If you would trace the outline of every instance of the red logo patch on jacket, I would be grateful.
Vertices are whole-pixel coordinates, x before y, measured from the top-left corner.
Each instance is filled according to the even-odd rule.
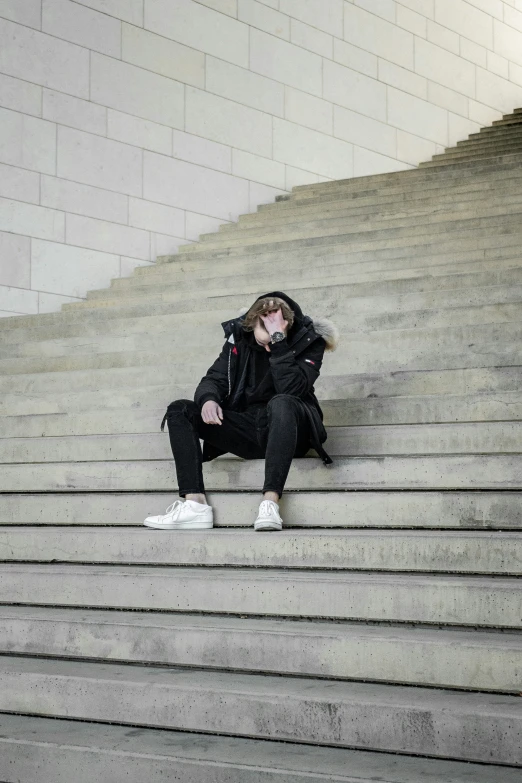
[[[233,352],[236,356],[238,353],[237,348],[235,345],[232,349],[232,354]]]

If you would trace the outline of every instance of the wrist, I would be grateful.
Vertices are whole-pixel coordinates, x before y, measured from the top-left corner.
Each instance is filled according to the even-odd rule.
[[[286,344],[286,336],[284,332],[280,331],[273,331],[270,336],[270,344],[273,346],[281,345],[282,344]]]
[[[273,359],[278,358],[281,356],[286,355],[290,349],[286,337],[282,340],[270,343],[270,351]]]
[[[200,398],[198,402],[201,409],[205,404],[206,402],[211,401],[215,402],[219,405],[220,403],[219,399],[216,395],[209,393],[207,393]]]

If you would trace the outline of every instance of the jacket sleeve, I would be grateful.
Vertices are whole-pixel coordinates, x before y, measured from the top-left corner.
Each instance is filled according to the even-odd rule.
[[[224,345],[221,353],[203,377],[197,387],[194,394],[194,401],[199,406],[200,410],[206,401],[213,400],[220,404],[224,399],[228,393],[229,389],[228,380],[228,369],[229,353],[233,345],[227,341]]]
[[[326,344],[323,338],[316,339],[309,348],[305,350],[296,357],[285,339],[271,346],[270,365],[275,388],[278,394],[288,394],[303,398],[310,392],[319,376]]]

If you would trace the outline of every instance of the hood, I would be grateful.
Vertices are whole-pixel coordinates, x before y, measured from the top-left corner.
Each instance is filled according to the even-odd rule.
[[[339,331],[332,321],[322,316],[318,316],[304,315],[301,308],[297,302],[283,292],[279,291],[272,291],[257,297],[254,302],[267,297],[276,297],[284,299],[293,311],[295,316],[295,320],[299,326],[312,323],[315,332],[326,341],[326,351],[333,351],[337,348],[339,340]],[[240,309],[238,316],[246,314],[252,305]]]

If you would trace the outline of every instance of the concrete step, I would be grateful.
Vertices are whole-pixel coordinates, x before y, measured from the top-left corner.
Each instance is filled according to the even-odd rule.
[[[169,304],[155,303],[154,316],[146,300],[125,307],[69,311],[37,315],[20,316],[0,319],[0,334],[4,342],[17,342],[21,339],[28,339],[41,332],[49,337],[67,333],[75,334],[75,329],[85,329],[86,334],[92,333],[90,329],[105,331],[110,328],[112,322],[124,321],[122,331],[141,331],[141,323],[147,323],[151,328],[158,318],[158,324],[170,324],[170,319],[181,313],[200,312],[202,307],[208,312],[225,312],[233,317],[238,313],[245,300],[243,293],[208,298],[204,297],[195,299],[188,296]],[[471,284],[465,289],[418,291],[407,294],[393,292],[389,295],[350,296],[350,312],[359,313],[365,311],[369,313],[399,312],[413,309],[431,310],[443,307],[455,307],[518,301],[522,287],[512,283],[507,286],[475,286]],[[352,286],[338,287],[313,286],[299,289],[299,298],[305,311],[312,307],[320,313],[332,315],[341,307],[340,291],[352,292]],[[454,265],[466,262],[474,263],[480,260],[492,260],[496,255],[496,263],[500,266],[507,263],[507,257],[519,255],[518,244],[510,248],[502,247],[496,250],[469,250],[459,254],[459,258],[453,260]],[[432,262],[434,269],[438,265],[452,260],[449,254],[440,256],[423,257],[423,263]],[[11,322],[8,328],[3,327],[4,322]]]
[[[468,153],[469,154],[449,153],[445,154],[441,159],[433,160],[430,162],[422,162],[419,166],[423,168],[435,166],[444,166],[449,165],[453,166],[485,159],[494,160],[499,160],[505,155],[511,155],[514,151],[514,145],[511,144],[495,148],[489,151]]]
[[[213,358],[213,353],[218,343],[216,339],[216,326],[225,340],[220,324],[238,315],[232,309],[228,310],[176,314],[172,314],[166,319],[149,317],[142,323],[133,319],[130,323],[118,318],[108,323],[88,324],[84,335],[78,336],[79,324],[70,330],[63,328],[61,336],[57,326],[49,329],[50,335],[44,333],[23,334],[11,333],[0,349],[1,359],[36,356],[62,356],[72,349],[86,353],[115,351],[120,349],[137,351],[161,345],[172,346],[174,334],[194,362],[193,344],[197,343],[203,357]],[[396,333],[405,334],[415,329],[423,333],[443,334],[440,330],[457,331],[479,324],[486,329],[515,329],[521,317],[520,300],[522,285],[510,289],[506,286],[495,286],[487,292],[479,292],[480,298],[492,300],[492,304],[471,304],[467,306],[452,306],[452,302],[444,300],[442,293],[435,293],[432,304],[441,303],[441,307],[416,310],[397,309],[394,298],[380,298],[372,308],[373,301],[364,301],[366,297],[354,302],[348,313],[334,287],[322,299],[328,309],[328,317],[334,320],[344,342],[352,340],[357,336],[366,339],[382,333],[392,342]],[[492,271],[488,262],[485,270],[482,264],[473,265],[475,273]],[[504,271],[512,276],[519,272],[522,268],[510,266]],[[379,313],[379,306],[387,308],[384,313]],[[466,290],[459,296],[462,301],[466,296]],[[474,297],[467,294],[467,302]],[[38,335],[41,339],[27,339]]]
[[[356,321],[357,327],[375,331],[400,330],[413,328],[432,329],[441,328],[444,324],[451,326],[479,324],[515,322],[520,318],[522,310],[522,299],[507,304],[499,303],[488,305],[474,305],[466,307],[450,307],[435,309],[428,309],[394,313],[389,312],[366,317],[362,323]]]
[[[12,712],[27,712],[27,688],[38,693],[37,705],[31,711],[41,715],[123,723],[131,718],[134,725],[207,732],[294,742],[303,741],[321,745],[415,753],[427,756],[516,765],[522,763],[520,736],[522,720],[522,701],[516,697],[364,683],[334,682],[309,678],[287,678],[175,668],[141,667],[99,663],[58,661],[4,656],[0,662],[0,709]]]
[[[504,178],[507,171],[513,171],[521,165],[522,157],[519,153],[493,161],[489,160],[470,163],[459,167],[442,167],[426,170],[415,168],[397,172],[310,184],[294,187],[289,195],[271,204],[258,207],[259,212],[274,209],[283,211],[289,208],[295,208],[295,203],[310,203],[314,200],[325,203],[332,198],[345,197],[349,194],[357,195],[371,191],[384,193],[393,191],[400,192],[418,190],[425,193],[429,188],[450,188],[457,183],[459,187],[466,181],[471,182],[483,177],[488,177],[491,181]]]
[[[320,236],[329,236],[340,233],[346,233],[351,226],[357,232],[364,230],[391,229],[412,227],[429,230],[443,222],[447,229],[450,233],[455,225],[460,226],[461,221],[470,220],[488,220],[495,217],[501,217],[507,221],[510,215],[520,215],[522,196],[510,203],[489,204],[482,202],[473,202],[460,209],[453,205],[420,209],[404,210],[390,214],[368,213],[351,216],[343,215],[330,215],[326,217],[319,216],[313,219],[308,216],[307,220],[288,223],[240,228],[226,233],[216,232],[200,235],[199,245],[219,246],[228,243],[232,247],[243,241],[250,243],[254,240],[269,237],[271,241],[297,239],[304,239]]]
[[[494,127],[510,125],[522,124],[520,117],[518,113],[514,113],[509,115],[505,115],[501,120],[494,121],[492,124]]]
[[[353,373],[382,372],[397,368],[415,370],[446,369],[471,367],[522,365],[522,321],[430,328],[399,329],[369,332],[341,332],[342,341],[336,351],[325,355],[324,360],[329,375],[341,375],[348,366]],[[184,349],[175,350],[171,336],[139,334],[95,339],[67,338],[9,347],[0,351],[0,366],[7,372],[13,372],[18,367],[26,372],[53,361],[56,369],[66,370],[68,361],[72,359],[71,369],[81,366],[83,356],[103,359],[122,353],[126,362],[139,363],[134,360],[142,354],[152,363],[160,362],[159,353],[176,368],[182,362],[189,386],[193,386],[199,374],[206,371],[209,361],[213,361],[223,347],[223,339],[218,339],[202,326],[196,335],[191,328],[176,335]],[[206,340],[207,350],[195,356],[200,340]],[[10,400],[16,408],[19,403],[16,395]],[[9,413],[8,402],[2,412]],[[52,370],[50,363],[44,369]]]
[[[328,453],[332,456],[342,456],[486,454],[522,454],[522,421],[452,423],[446,424],[397,425],[331,427],[326,420],[328,431]],[[35,462],[79,462],[154,459],[166,460],[172,457],[169,439],[162,432],[135,434],[85,435],[80,440],[75,436],[47,438],[0,438],[0,464]],[[310,449],[309,456],[316,456]]]
[[[286,486],[288,490],[319,490],[340,489],[383,490],[410,489],[469,490],[476,489],[515,490],[522,489],[522,454],[506,455],[387,456],[383,457],[338,457],[327,467],[317,458],[302,458],[293,460]],[[5,464],[0,477],[0,492],[111,491],[176,491],[174,464],[172,458],[168,460],[74,462]],[[238,491],[257,491],[263,486],[265,460],[224,459],[209,462],[205,469],[205,483],[208,490],[223,491],[233,486]]]
[[[385,529],[422,528],[467,530],[480,529],[520,530],[522,526],[520,510],[522,494],[510,491],[395,492],[391,491],[342,492],[334,490],[327,492],[285,491],[280,502],[285,528],[381,528]],[[173,491],[166,493],[156,492],[100,493],[24,494],[0,494],[0,525],[119,526],[142,526],[145,517],[162,512],[176,499]],[[207,500],[214,508],[214,525],[218,527],[250,527],[260,501],[259,492],[207,492]]]
[[[89,392],[67,399],[46,402],[40,406],[41,413],[1,416],[0,421],[2,438],[33,438],[74,435],[130,434],[158,432],[167,405],[174,399],[180,399],[175,387],[170,387],[160,394],[156,388],[152,388],[148,400],[142,404],[140,398],[129,394]],[[352,427],[365,425],[434,424],[465,422],[521,421],[522,417],[522,392],[517,390],[454,394],[427,394],[373,397],[354,397],[343,399],[320,400],[326,426]],[[193,386],[188,395],[182,399],[193,399]],[[59,409],[62,401],[68,406],[63,410]]]
[[[399,371],[361,374],[345,373],[338,375],[329,374],[326,364],[315,389],[319,398],[325,400],[339,398],[368,398],[410,395],[459,394],[473,394],[487,392],[518,391],[522,385],[522,366],[478,368],[460,368],[451,370],[429,371]],[[57,403],[57,410],[67,410],[60,407],[70,395],[77,393],[96,392],[102,394],[109,390],[127,390],[145,389],[145,383],[152,379],[156,382],[148,387],[153,395],[162,386],[168,386],[174,398],[181,385],[172,382],[172,368],[163,364],[144,368],[140,367],[19,374],[0,377],[0,390],[5,396],[9,393],[25,397],[26,401],[38,399],[46,395],[48,400]],[[193,397],[194,387],[189,394],[189,398]],[[7,436],[0,431],[0,438]],[[335,390],[340,391],[334,396]]]
[[[498,159],[499,156],[522,152],[522,138],[516,142],[512,141],[499,142],[492,144],[478,144],[467,147],[456,147],[449,150],[445,153],[441,153],[439,158],[433,158],[431,162],[441,164],[454,164],[467,163],[471,161],[478,161],[491,158]]]
[[[314,310],[327,298],[332,302],[332,296],[337,292],[336,302],[342,295],[344,301],[354,298],[373,296],[395,296],[403,294],[493,286],[520,285],[522,280],[520,261],[515,257],[510,257],[493,265],[490,260],[468,264],[455,264],[452,271],[447,265],[431,268],[421,267],[387,272],[375,271],[351,275],[346,272],[328,278],[326,285],[324,276],[311,286],[310,280],[301,275],[279,279],[280,289],[302,300],[313,291],[317,292]],[[99,296],[83,302],[70,303],[68,309],[76,312],[101,308],[126,308],[138,304],[147,304],[150,312],[153,305],[183,300],[185,291],[180,291],[179,283],[169,286],[164,283],[162,291],[161,285],[136,287],[123,292],[107,290],[105,297]],[[245,279],[234,299],[237,306],[239,298],[249,306],[255,298],[266,291],[266,281],[251,276],[249,281]],[[230,287],[226,287],[222,279],[215,279],[216,288],[206,290],[207,297],[218,299],[223,306],[230,299]],[[316,263],[311,257],[309,262]]]
[[[331,235],[336,233],[345,232],[352,225],[358,232],[363,228],[370,230],[381,228],[391,228],[412,226],[429,228],[440,223],[452,225],[463,220],[495,217],[500,216],[506,217],[512,214],[520,214],[522,198],[521,194],[507,203],[497,199],[497,203],[487,203],[487,201],[473,201],[464,205],[452,204],[396,211],[386,214],[377,209],[373,212],[364,207],[364,213],[318,216],[312,219],[309,215],[305,220],[300,220],[275,224],[268,223],[246,227],[235,224],[235,230],[207,233],[200,236],[199,243],[215,245],[228,243],[232,246],[243,240],[247,241],[268,236],[274,241],[278,238],[289,239]]]
[[[447,300],[447,294],[435,292],[431,306],[415,310],[415,297],[411,297],[411,308],[400,307],[397,298],[374,297],[352,300],[349,314],[341,310],[340,302],[334,303],[329,311],[330,319],[334,318],[338,326],[340,316],[349,331],[371,331],[412,328],[439,328],[444,325],[460,325],[478,323],[499,323],[521,320],[522,286],[506,288],[484,289],[483,298],[491,300],[488,304],[469,304],[470,296],[468,292],[460,292],[463,304],[458,306]],[[127,336],[133,334],[172,334],[184,323],[195,322],[199,324],[221,323],[237,313],[231,310],[206,310],[202,312],[180,313],[132,318],[117,318],[97,321],[86,316],[83,323],[79,320],[68,323],[55,323],[35,329],[23,328],[9,330],[2,334],[2,345],[18,344],[66,337],[97,337],[101,335],[116,334]],[[0,377],[0,389],[4,385]]]
[[[321,263],[327,264],[328,278],[319,279],[315,273],[320,259],[311,253],[303,259],[310,266],[312,278],[307,286],[302,284],[303,272],[296,259],[289,258],[287,268],[281,272],[286,280],[291,271],[293,283],[290,290],[296,289],[302,307],[306,310],[329,306],[332,312],[341,305],[339,297],[335,297],[335,291],[342,285],[350,299],[387,295],[379,292],[369,294],[353,286],[376,279],[391,280],[406,277],[441,277],[445,274],[487,271],[499,271],[519,266],[520,252],[517,233],[493,237],[485,244],[498,240],[498,247],[477,248],[479,241],[467,239],[462,250],[453,255],[443,246],[439,252],[427,246],[391,249],[384,251],[362,251],[350,253],[344,249],[327,252]],[[208,312],[227,307],[235,314],[245,301],[245,289],[250,286],[242,285],[235,294],[217,293],[195,299],[188,295],[174,300],[177,304],[171,312],[199,311],[203,306]],[[132,290],[125,291],[135,299],[141,290],[148,295],[154,290],[150,287],[162,282],[165,289],[179,285],[191,271],[175,264],[159,266],[154,275],[132,277]],[[69,309],[44,320],[42,324],[71,322],[73,313],[98,306],[98,302],[88,300],[75,310]],[[249,262],[233,258],[229,261],[220,261],[224,271],[237,276],[247,275]],[[129,316],[150,315],[145,302],[133,302]],[[18,325],[35,324],[34,316],[23,316],[16,319]],[[122,310],[126,308],[120,293],[111,300]],[[203,276],[204,265],[198,264],[194,271],[196,278]],[[259,257],[261,263],[273,263],[271,254]],[[119,317],[112,314],[102,315],[90,314],[93,319]],[[401,293],[390,289],[389,296],[394,298]],[[468,289],[478,287],[470,280]],[[15,329],[17,324],[11,323],[10,330]],[[439,289],[433,288],[434,297]],[[259,280],[259,290],[264,291]],[[396,309],[394,303],[389,309]],[[166,312],[159,311],[158,316]],[[141,304],[142,310],[136,309]]]
[[[499,366],[519,366],[522,362],[521,348],[516,333],[517,324],[494,324],[486,326],[504,327],[472,342],[467,342],[462,333],[444,334],[443,330],[434,330],[446,342],[441,346],[437,345],[435,333],[428,337],[399,334],[401,330],[372,333],[373,337],[358,334],[352,339],[357,348],[351,352],[345,347],[326,357],[329,373],[333,376],[339,376],[347,366],[356,374],[377,373],[392,371],[397,367],[402,371],[433,371],[466,368],[485,368]],[[152,353],[152,349],[145,346],[139,350],[125,349],[124,342],[118,342],[115,352],[100,348],[89,353],[67,352],[49,357],[29,357],[0,360],[0,369],[7,374],[47,372],[72,370],[153,366],[163,361],[175,367],[178,362],[187,361],[185,377],[189,373],[189,386],[192,391],[222,347],[222,343],[215,343],[213,350],[191,362],[192,355],[187,349],[182,358],[168,343],[162,352],[157,345],[157,353]],[[400,350],[412,350],[407,361],[401,361]],[[380,346],[376,335],[383,335],[383,343],[389,343],[390,347],[387,353],[384,345]],[[388,335],[399,335],[396,340],[388,339]],[[124,390],[125,399],[133,392]],[[107,403],[114,405],[109,394]]]
[[[2,603],[107,609],[135,609],[159,611],[263,616],[352,620],[520,629],[521,581],[513,577],[344,572],[227,568],[187,568],[128,566],[29,564],[2,564],[0,571],[0,596]]]
[[[138,731],[122,726],[20,716],[0,714],[0,775],[6,783],[34,783],[34,770],[38,769],[38,783],[69,783],[73,775],[75,783],[162,783],[270,783],[369,783],[378,779],[383,783],[417,783],[421,780],[431,783],[518,783],[519,771],[508,767],[412,757],[294,743],[287,743],[142,728]]]
[[[419,165],[420,170],[424,171],[428,168],[434,168],[438,171],[442,168],[449,166],[453,169],[463,165],[476,165],[481,162],[505,162],[510,159],[515,158],[521,154],[518,145],[509,144],[499,148],[481,153],[476,152],[461,159],[458,155],[452,156],[451,152],[447,158],[445,153],[443,158],[426,162],[421,162]]]
[[[443,250],[439,254],[435,248],[413,246],[395,249],[394,255],[391,249],[381,254],[372,254],[365,250],[352,253],[345,249],[329,253],[319,264],[319,258],[310,256],[310,266],[306,268],[295,255],[286,259],[286,263],[268,261],[274,269],[274,276],[286,279],[292,278],[294,286],[304,279],[310,287],[314,282],[339,281],[339,285],[376,278],[387,279],[430,273],[438,276],[458,271],[497,270],[512,266],[521,259],[517,233],[505,235],[504,241],[496,249],[467,247],[452,256]],[[198,264],[193,271],[177,264],[161,265],[154,269],[155,274],[113,279],[107,293],[114,297],[149,293],[162,286],[166,289],[171,286],[190,295],[189,281],[215,285],[225,278],[236,278],[239,292],[248,279],[249,268],[252,279],[251,260],[233,257],[219,262],[222,274],[220,278],[216,278],[213,270],[209,270],[209,264]],[[204,294],[195,305],[196,310],[200,310],[204,300]],[[89,294],[88,301],[99,298],[101,294]],[[211,311],[213,302],[211,298],[208,306]],[[325,279],[325,264],[328,276]],[[496,237],[493,233],[490,242]]]
[[[195,248],[191,255],[178,255],[179,262],[184,264],[184,258],[197,259],[205,263],[218,261],[243,255],[249,255],[253,261],[264,259],[272,254],[286,253],[290,256],[300,253],[303,258],[323,258],[343,252],[357,252],[363,250],[373,250],[408,249],[407,253],[422,253],[422,247],[425,254],[441,253],[447,248],[452,248],[455,253],[474,247],[488,248],[493,246],[492,237],[511,235],[511,239],[505,239],[504,244],[511,245],[513,236],[518,236],[520,228],[516,220],[511,216],[509,221],[504,221],[500,218],[493,218],[476,225],[471,221],[464,221],[462,226],[454,228],[447,234],[444,226],[440,224],[434,227],[428,232],[420,232],[414,228],[396,229],[391,233],[385,229],[344,234],[339,233],[329,237],[316,237],[303,240],[267,242],[214,248],[205,244],[194,244],[181,246]],[[490,238],[485,244],[481,241]],[[75,303],[69,303],[70,308]]]
[[[3,653],[120,661],[161,665],[192,666],[232,670],[409,684],[518,694],[522,686],[522,635],[517,633],[476,632],[468,630],[412,628],[401,626],[371,626],[358,623],[314,622],[179,614],[124,612],[0,606],[0,621],[3,630],[1,648]]]
[[[371,261],[379,261],[382,269],[386,265],[382,262],[413,257],[419,258],[418,265],[430,264],[432,259],[438,259],[439,264],[447,262],[452,252],[456,262],[490,258],[502,259],[504,254],[511,255],[518,239],[518,233],[514,230],[507,230],[502,233],[478,231],[473,233],[461,232],[458,243],[438,237],[436,242],[419,242],[414,239],[399,243],[395,241],[387,245],[381,242],[366,242],[319,246],[314,244],[302,249],[300,257],[313,269],[315,264],[320,260],[323,265],[345,262],[349,271],[353,264]],[[165,256],[170,261],[152,266],[147,274],[140,272],[138,268],[132,277],[164,276],[165,281],[172,275],[183,278],[186,273],[205,269],[208,275],[209,266],[218,263],[226,268],[233,264],[230,268],[235,272],[245,260],[230,249],[229,253],[209,251],[196,257]],[[251,268],[253,260],[262,263],[270,262],[276,265],[281,263],[281,255],[273,251],[263,251],[251,255],[248,260]],[[298,268],[296,262],[298,257],[296,253],[287,253],[288,269]]]
[[[360,192],[348,192],[344,189],[330,193],[328,197],[312,194],[307,198],[302,198],[259,206],[257,212],[241,216],[243,220],[256,222],[260,220],[264,222],[274,217],[280,222],[293,217],[324,215],[343,209],[365,207],[380,207],[388,210],[392,204],[401,205],[405,208],[413,208],[424,203],[441,204],[454,201],[458,203],[475,198],[480,200],[480,195],[499,195],[503,194],[507,197],[517,196],[520,174],[520,166],[514,166],[512,170],[503,168],[501,177],[488,172],[482,177],[478,176],[472,179],[456,179],[450,184],[433,183],[410,190],[403,187],[391,187],[385,188],[371,187]],[[426,173],[433,171],[427,168]]]
[[[252,527],[257,511],[253,509],[245,523],[251,522],[248,530],[209,530],[176,535],[169,531],[156,531],[144,527],[126,529],[125,534],[110,527],[63,528],[8,526],[0,529],[0,561],[8,562],[69,563],[170,566],[245,567],[275,569],[320,569],[353,571],[452,573],[515,576],[522,576],[522,534],[517,532],[449,531],[320,530],[300,530],[284,531],[274,539],[273,535],[255,533]]]
[[[82,353],[113,352],[119,350],[139,351],[148,348],[164,346],[167,351],[176,339],[181,347],[182,359],[184,350],[195,362],[194,345],[201,349],[203,356],[212,356],[217,345],[221,348],[225,338],[220,323],[236,316],[229,310],[208,313],[200,318],[199,313],[182,315],[169,328],[125,331],[107,328],[96,333],[79,336],[65,332],[64,336],[32,340],[8,341],[0,346],[0,359],[28,357],[61,356],[72,350]],[[363,318],[357,319],[357,309],[354,317],[342,307],[338,297],[328,314],[335,322],[341,336],[336,352],[355,339],[370,340],[380,334],[390,345],[415,331],[424,341],[430,334],[444,339],[444,335],[467,334],[466,330],[476,326],[481,328],[478,339],[489,339],[490,334],[501,331],[509,341],[509,335],[517,333],[517,326],[522,317],[522,308],[519,304],[520,300],[503,305],[498,302],[488,307],[477,305],[467,308],[443,308],[433,312],[425,325],[419,323],[420,317],[414,312],[393,314],[389,313],[379,317],[376,312],[370,325],[384,328],[371,329],[364,319],[368,311],[367,303],[361,303],[365,310]],[[507,267],[506,273],[511,276],[522,270],[522,267]],[[478,274],[485,271],[481,266],[474,266]],[[400,329],[400,320],[410,325]],[[216,341],[216,326],[222,334]],[[488,262],[487,272],[492,272]],[[331,291],[332,298],[336,291]],[[224,311],[228,316],[223,318]]]
[[[471,161],[483,159],[491,159],[498,160],[500,155],[509,154],[508,151],[512,149],[512,145],[507,145],[502,152],[502,149],[497,147],[490,151],[479,152],[461,151],[454,153],[449,153],[445,154],[444,158],[439,160],[419,164],[423,169],[430,166],[445,166],[449,165],[454,166],[467,164]]]
[[[472,213],[467,217],[437,221],[431,223],[409,218],[395,219],[395,225],[386,225],[393,220],[377,223],[361,223],[352,227],[336,225],[329,230],[323,228],[311,233],[310,237],[303,229],[293,233],[287,232],[273,232],[273,237],[267,236],[243,238],[240,234],[237,239],[223,238],[217,233],[211,236],[208,241],[180,246],[187,248],[186,255],[198,255],[202,253],[222,251],[251,252],[258,249],[265,250],[278,248],[284,252],[314,245],[332,245],[373,241],[377,242],[385,237],[388,243],[394,241],[412,244],[412,240],[436,241],[441,235],[457,238],[461,232],[480,230],[496,231],[505,228],[514,228],[520,224],[521,207],[506,215],[499,209],[497,214],[490,217],[474,217]]]
[[[368,424],[376,425],[395,424],[420,424],[454,422],[514,421],[519,419],[521,411],[520,404],[522,399],[519,392],[491,392],[475,394],[441,394],[382,398],[334,400],[320,402],[329,426],[350,426]]]
[[[498,128],[492,127],[483,129],[478,133],[472,134],[466,139],[460,141],[451,149],[456,150],[470,146],[477,147],[481,145],[485,145],[490,146],[495,144],[516,143],[522,136],[522,134],[518,126]],[[481,165],[479,161],[476,165]]]
[[[463,201],[473,198],[480,198],[488,194],[503,194],[507,196],[517,195],[520,176],[520,162],[513,162],[510,167],[503,166],[499,170],[488,167],[481,171],[475,171],[473,176],[455,177],[443,182],[436,176],[417,185],[410,183],[412,187],[391,182],[381,188],[369,180],[356,190],[350,190],[344,185],[319,196],[312,189],[304,199],[294,192],[288,200],[259,206],[256,212],[239,215],[239,223],[263,221],[272,218],[279,220],[292,216],[323,214],[343,208],[374,207],[389,208],[394,204],[412,207],[424,203],[445,203],[449,201]],[[454,171],[450,168],[443,172],[446,178]],[[426,168],[425,173],[429,175],[433,174],[432,170]]]
[[[290,202],[319,196],[326,200],[333,194],[345,192],[359,192],[368,190],[372,188],[378,188],[382,191],[388,188],[410,189],[416,187],[422,189],[427,185],[434,183],[438,186],[442,183],[450,185],[452,180],[460,179],[464,176],[470,179],[486,175],[499,176],[502,170],[511,168],[520,164],[522,158],[518,153],[496,163],[489,161],[470,164],[460,172],[442,167],[440,169],[426,172],[421,169],[416,168],[368,176],[356,177],[320,183],[313,183],[294,187],[291,193],[281,201],[275,203],[283,209]]]
[[[488,150],[511,149],[516,152],[519,150],[522,139],[522,133],[515,131],[513,132],[505,132],[495,137],[469,138],[459,142],[455,146],[445,149],[448,154],[465,150],[471,152],[479,152]]]
[[[507,127],[498,128],[490,125],[489,127],[480,129],[480,132],[471,134],[465,139],[458,141],[455,148],[470,144],[474,144],[481,141],[484,143],[491,143],[496,139],[500,141],[507,139],[517,139],[522,137],[522,130],[516,126],[511,128]]]
[[[454,209],[460,211],[468,210],[475,206],[482,209],[488,206],[493,206],[503,199],[507,205],[516,203],[520,198],[515,186],[518,180],[513,179],[487,191],[476,189],[472,190],[468,188],[459,192],[452,191],[434,195],[418,195],[417,199],[406,200],[404,193],[402,197],[395,195],[381,197],[377,196],[327,203],[323,209],[317,207],[312,211],[310,207],[303,206],[279,216],[278,213],[254,213],[240,217],[238,223],[222,224],[219,228],[219,236],[229,236],[256,227],[267,227],[271,224],[276,227],[302,223],[311,220],[323,220],[334,217],[355,220],[362,217],[379,217],[386,219],[401,215],[425,214],[429,209],[440,211]]]
[[[110,379],[97,390],[61,392],[45,392],[41,394],[27,393],[5,394],[0,400],[0,417],[37,416],[112,409],[125,411],[134,417],[136,409],[157,411],[161,405],[165,408],[173,399],[193,399],[198,376],[194,371],[192,381],[183,385],[170,382],[160,385],[146,386],[142,383],[126,388],[111,388]],[[67,372],[58,372],[56,377],[67,384]],[[99,374],[104,371],[112,374],[112,370],[92,371]],[[152,431],[156,432],[160,428],[155,425]],[[16,378],[20,376],[5,376]]]
[[[431,161],[427,162],[421,162],[419,165],[420,170],[424,171],[427,168],[435,168],[438,172],[442,168],[448,166],[455,169],[462,165],[465,166],[476,165],[481,162],[489,163],[493,166],[495,162],[499,163],[508,161],[521,155],[522,153],[509,151],[495,153],[491,152],[481,155],[474,155],[465,160],[461,161],[457,159]]]
[[[420,173],[424,179],[405,181],[397,178],[384,182],[375,182],[370,178],[365,178],[354,185],[354,180],[321,183],[303,187],[302,191],[296,188],[285,199],[259,206],[256,213],[251,214],[282,216],[287,213],[298,212],[314,208],[321,212],[342,203],[346,205],[354,204],[365,199],[372,203],[395,196],[399,203],[402,200],[412,203],[418,198],[445,199],[477,191],[480,184],[484,191],[512,193],[516,192],[516,181],[519,177],[522,154],[507,156],[507,161],[498,158],[475,162],[410,170],[401,174]],[[396,177],[402,172],[395,172]]]
[[[433,156],[431,161],[442,161],[455,160],[459,158],[461,154],[464,154],[470,159],[478,160],[486,156],[491,157],[495,157],[507,153],[517,153],[521,151],[522,147],[522,133],[515,138],[505,138],[490,142],[468,142],[464,145],[450,148],[444,152]]]
[[[473,324],[515,323],[521,320],[522,308],[522,286],[488,291],[491,300],[497,292],[499,301],[489,304],[474,304],[466,306],[452,306],[439,295],[441,307],[394,311],[397,301],[373,298],[374,308],[370,309],[368,301],[352,301],[349,313],[341,313],[340,303],[336,303],[328,313],[330,319],[334,319],[337,327],[344,333],[414,329],[438,329],[453,326],[469,326]],[[208,312],[191,314],[183,313],[142,319],[115,319],[108,323],[87,324],[84,330],[84,336],[117,335],[123,337],[141,334],[164,334],[168,330],[180,330],[191,323],[202,326],[219,324],[231,317],[231,311]],[[46,328],[18,334],[19,339],[15,341],[16,332],[8,333],[10,339],[3,341],[5,345],[13,344],[14,354],[18,353],[17,343],[27,344],[50,339],[56,340],[66,334],[68,339],[77,338],[81,332],[79,322],[65,330],[63,326]],[[385,311],[379,313],[379,306]],[[502,298],[510,301],[501,302]]]
[[[352,312],[345,309],[337,291],[342,287],[352,291],[351,300],[379,296],[393,298],[403,293],[417,294],[414,284],[415,280],[430,278],[436,280],[447,277],[453,280],[455,275],[492,274],[491,283],[498,288],[506,278],[494,277],[503,274],[514,276],[521,267],[520,253],[513,248],[496,261],[489,259],[464,260],[431,265],[424,263],[424,259],[408,258],[404,260],[355,264],[352,269],[342,262],[329,265],[329,276],[317,265],[309,275],[305,270],[284,270],[279,279],[282,285],[279,290],[292,291],[295,298],[299,297],[300,307],[314,319],[318,311],[349,326]],[[213,287],[208,298],[204,296],[194,302],[194,317],[198,318],[202,306],[207,312],[200,318],[203,326],[205,322],[220,323],[238,316],[240,307],[249,307],[262,289],[262,281],[257,282],[257,290],[251,291],[256,283],[252,275],[231,272],[230,277],[208,278],[207,284]],[[192,292],[188,276],[183,281],[157,278],[147,278],[144,285],[138,280],[126,286],[116,286],[91,296],[76,311],[96,309],[100,307],[123,308],[150,297],[151,302],[163,301],[159,297],[169,297],[170,301],[179,302],[185,292],[190,296]],[[225,281],[235,279],[242,294],[226,300],[232,305],[225,310],[215,311],[216,300],[223,300],[226,296]],[[357,286],[374,282],[389,286],[383,290],[372,291],[360,290]],[[356,319],[358,309],[363,308],[365,314],[379,315],[378,308],[372,311],[364,303],[354,302]],[[451,302],[446,304],[437,288],[433,286],[434,300],[440,302],[439,308],[451,307]],[[409,291],[394,290],[393,282],[410,280]],[[388,302],[388,311],[396,311],[395,302]],[[183,313],[185,325],[189,323],[190,315]],[[470,288],[486,286],[480,282],[474,287],[472,279]],[[499,293],[508,297],[507,287]],[[117,312],[113,312],[114,320],[122,316]],[[10,342],[24,342],[12,336]],[[315,302],[311,295],[316,290]]]
[[[501,138],[504,136],[518,136],[521,131],[516,125],[510,128],[509,126],[505,127],[497,127],[493,125],[481,128],[479,132],[470,134],[468,137],[469,140],[484,138],[484,139],[495,138]],[[457,144],[464,143],[463,142],[457,142]]]

